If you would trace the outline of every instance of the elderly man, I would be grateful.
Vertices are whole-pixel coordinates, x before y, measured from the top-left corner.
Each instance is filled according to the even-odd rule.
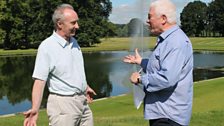
[[[193,78],[192,74],[193,68],[193,54],[192,47],[191,43],[189,39],[176,23],[176,8],[173,3],[169,0],[157,0],[152,2],[149,10],[147,23],[148,23],[151,33],[158,36],[157,44],[152,53],[148,59],[143,59],[139,54],[137,48],[134,55],[129,55],[124,58],[124,62],[135,64],[139,64],[143,69],[144,74],[142,74],[135,72],[130,76],[130,81],[135,84],[142,84],[144,87],[145,96],[144,101],[144,115],[145,119],[149,120],[151,126],[174,126],[189,125],[190,120],[191,116],[192,107],[193,87]]]
[[[43,92],[46,82],[50,93],[49,95],[47,105],[47,112],[49,119],[49,126],[93,126],[93,119],[92,112],[89,107],[87,103],[92,101],[90,95],[95,93],[87,84],[85,75],[83,58],[81,50],[75,38],[71,37],[75,35],[76,31],[79,27],[78,22],[78,16],[71,5],[67,4],[62,4],[56,8],[52,17],[53,23],[54,21],[55,30],[52,35],[43,41],[39,47],[36,59],[35,68],[33,74],[34,82],[32,94],[32,108],[23,114],[25,115],[24,126],[36,126],[36,121],[38,117],[38,113],[39,109],[42,99]]]

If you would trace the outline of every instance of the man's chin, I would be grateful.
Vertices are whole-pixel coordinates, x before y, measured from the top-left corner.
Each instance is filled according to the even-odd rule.
[[[159,35],[161,34],[155,31],[156,30],[152,30],[151,29],[150,34],[155,35]]]
[[[75,33],[71,33],[70,36],[72,37],[76,35]]]

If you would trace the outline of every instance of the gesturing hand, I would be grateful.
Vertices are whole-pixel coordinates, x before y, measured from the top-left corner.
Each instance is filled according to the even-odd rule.
[[[129,55],[124,57],[123,62],[133,64],[141,64],[142,58],[139,53],[137,47],[135,50],[135,55]]]

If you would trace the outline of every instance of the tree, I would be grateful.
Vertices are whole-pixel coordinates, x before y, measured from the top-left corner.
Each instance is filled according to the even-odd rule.
[[[5,50],[6,49],[28,48],[31,41],[36,40],[41,40],[49,34],[48,32],[53,30],[49,30],[48,27],[50,27],[50,23],[45,22],[45,20],[51,19],[51,15],[49,14],[53,12],[46,9],[51,8],[53,7],[48,7],[52,4],[48,4],[48,1],[42,0],[37,1],[35,0],[15,0],[11,1],[7,0],[5,0],[1,2],[1,8],[0,15],[2,15],[0,19],[0,23],[2,30],[6,33],[4,34],[6,35],[2,36]]]
[[[0,48],[3,48],[3,42],[4,40],[5,32],[2,28],[1,26],[0,28]],[[3,10],[1,9],[6,7],[4,6],[6,6],[4,1],[0,1],[0,10]],[[0,12],[0,22],[3,17],[3,13]],[[0,23],[1,25],[1,21]]]
[[[108,19],[109,15],[112,9],[112,2],[111,4],[110,0],[77,0],[75,5],[74,5],[78,14],[80,18],[79,24],[80,26],[80,31],[78,31],[77,35],[78,41],[81,46],[90,46],[94,44],[95,43],[100,43],[100,42],[99,38],[107,36],[108,26],[104,24],[108,21]]]
[[[105,35],[103,36],[108,37],[112,37],[117,36],[116,30],[117,28],[117,26],[111,22],[104,21],[103,25],[105,26],[103,27],[107,27],[109,28],[105,29]]]
[[[184,31],[190,36],[198,36],[202,35],[203,29],[204,31],[206,24],[207,26],[207,17],[206,19],[207,6],[206,4],[200,1],[189,2],[188,4],[183,10],[180,17],[181,22],[181,26]]]
[[[18,42],[19,39],[21,39],[21,33],[18,29],[22,27],[22,22],[20,18],[18,17],[18,13],[20,13],[21,12],[20,7],[21,2],[14,0],[16,1],[12,1],[4,0],[6,1],[1,1],[0,15],[1,15],[0,21],[1,29],[5,32],[5,36],[1,38],[5,39],[4,40],[3,46],[7,49],[16,49]],[[17,26],[18,28],[17,30],[16,28]]]
[[[116,27],[116,33],[118,37],[127,37],[128,35],[128,25],[126,24],[116,24],[117,29]]]
[[[77,33],[77,37],[78,41],[81,46],[90,46],[94,44],[100,42],[99,37],[104,37],[108,35],[112,27],[108,25],[108,18],[112,8],[112,3],[108,0],[11,0],[13,1],[5,0],[0,1],[0,29],[0,33],[4,33],[0,36],[0,40],[2,40],[5,49],[29,48],[30,46],[36,48],[40,43],[42,41],[47,37],[52,34],[53,28],[53,24],[51,20],[52,14],[54,10],[59,4],[66,3],[70,3],[78,13],[80,19],[79,21],[80,29]]]
[[[223,30],[224,24],[224,13],[223,15],[224,9],[224,1],[222,0],[214,0],[216,1],[212,1],[209,5],[208,10],[209,14],[208,12],[209,22],[210,26],[214,32],[218,32],[222,35],[220,36],[224,36],[224,28]]]

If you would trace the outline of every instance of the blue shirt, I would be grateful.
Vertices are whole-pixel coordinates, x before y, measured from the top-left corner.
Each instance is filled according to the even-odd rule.
[[[144,113],[145,119],[149,119],[168,118],[182,125],[188,125],[191,117],[192,108],[193,86],[193,76],[192,74],[193,70],[193,54],[192,47],[191,43],[189,39],[185,34],[177,25],[176,25],[164,32],[159,36],[159,40],[157,45],[155,49],[150,56],[147,64],[147,60],[142,60],[141,65],[145,74],[141,76],[141,80],[146,94],[144,101]]]
[[[63,37],[59,36],[55,31],[51,36],[43,41],[40,46],[39,46],[35,64],[34,72],[32,77],[35,78],[46,81],[49,89],[49,92],[64,95],[72,95],[76,93],[80,93],[85,91],[87,87],[86,77],[85,75],[83,58],[81,50],[75,38],[71,37],[69,42],[67,42]]]

